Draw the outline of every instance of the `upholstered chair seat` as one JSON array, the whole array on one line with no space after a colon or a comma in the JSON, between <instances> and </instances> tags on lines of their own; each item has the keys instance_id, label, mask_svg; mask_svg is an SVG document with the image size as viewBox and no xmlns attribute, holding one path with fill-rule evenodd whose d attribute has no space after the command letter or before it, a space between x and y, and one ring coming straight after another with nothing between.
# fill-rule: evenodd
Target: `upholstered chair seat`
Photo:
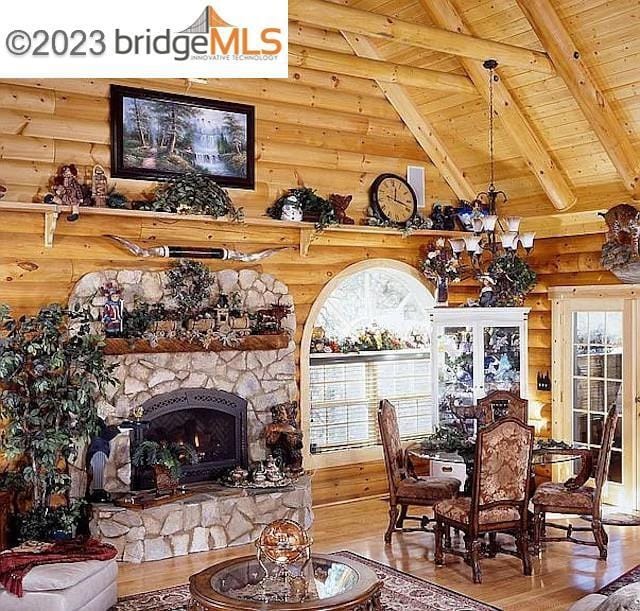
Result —
<instances>
[{"instance_id":1,"label":"upholstered chair seat","mask_svg":"<svg viewBox=\"0 0 640 611\"><path fill-rule=\"evenodd\" d=\"M456 497L462 483L458 479L451 477L438 477L430 476L418 478L410 476L407 469L405 452L401 442L400 433L395 407L388 401L384 400L380 403L377 415L379 429L383 448L387 477L389 485L389 524L384 536L385 543L391 543L392 535L396 530L408 531L404 527L404 520L417 520L420 524L420 528L411 530L426 530L429 523L434 521L425 516L416 516L408 515L408 506L433 507L438 501Z\"/></svg>"},{"instance_id":2,"label":"upholstered chair seat","mask_svg":"<svg viewBox=\"0 0 640 611\"><path fill-rule=\"evenodd\" d=\"M471 497L459 497L459 498L442 501L436 505L434 511L439 515L450 520L467 524L469 523L469 519L471 507ZM479 512L479 524L484 525L509 521L520 521L520 514L517 508L504 506L481 510Z\"/></svg>"},{"instance_id":3,"label":"upholstered chair seat","mask_svg":"<svg viewBox=\"0 0 640 611\"><path fill-rule=\"evenodd\" d=\"M593 508L594 502L595 488L584 486L575 490L568 490L563 483L547 482L540 485L537 489L532 499L534 505L550 506L569 509L577 509L584 511L591 512Z\"/></svg>"},{"instance_id":4,"label":"upholstered chair seat","mask_svg":"<svg viewBox=\"0 0 640 611\"><path fill-rule=\"evenodd\" d=\"M450 477L428 477L415 479L409 478L402 480L398 485L396 494L403 499L421 501L429 501L436 502L445 499L450 499L456 495L460 486L460 480Z\"/></svg>"}]
</instances>

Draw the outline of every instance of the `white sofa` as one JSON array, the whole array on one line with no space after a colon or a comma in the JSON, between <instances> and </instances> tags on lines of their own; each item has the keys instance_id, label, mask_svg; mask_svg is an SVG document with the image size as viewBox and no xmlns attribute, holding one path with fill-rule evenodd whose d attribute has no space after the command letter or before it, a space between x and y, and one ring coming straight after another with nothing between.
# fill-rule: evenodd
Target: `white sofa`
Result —
<instances>
[{"instance_id":1,"label":"white sofa","mask_svg":"<svg viewBox=\"0 0 640 611\"><path fill-rule=\"evenodd\" d=\"M600 594L590 594L579 600L570 607L568 611L634 611L640 609L640 583L632 583L621 588L609 596L605 596Z\"/></svg>"},{"instance_id":2,"label":"white sofa","mask_svg":"<svg viewBox=\"0 0 640 611\"><path fill-rule=\"evenodd\" d=\"M24 596L19 598L0 588L0 611L106 611L117 603L117 564L115 560L104 561L92 560L73 563L64 563L36 566L26 574L23 580Z\"/></svg>"}]
</instances>

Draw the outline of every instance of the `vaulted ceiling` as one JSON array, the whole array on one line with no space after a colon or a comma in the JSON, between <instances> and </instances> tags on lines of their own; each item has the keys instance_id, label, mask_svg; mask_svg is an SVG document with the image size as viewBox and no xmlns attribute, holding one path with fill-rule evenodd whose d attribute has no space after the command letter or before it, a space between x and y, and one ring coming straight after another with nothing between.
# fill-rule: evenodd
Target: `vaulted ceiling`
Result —
<instances>
[{"instance_id":1,"label":"vaulted ceiling","mask_svg":"<svg viewBox=\"0 0 640 611\"><path fill-rule=\"evenodd\" d=\"M486 188L489 173L487 132L488 126L487 77L481 61L492 56L500 61L496 91L496 183L510 195L509 211L529 218L529 226L580 233L600 226L594 212L640 196L640 2L633 0L291 0L290 63L317 69L324 61L325 69L361 77L367 69L366 63L348 60L350 55L385 61L376 65L375 75L381 89L459 198ZM447 37L439 34L447 29L470 36ZM314 55L314 50L329 51L340 56ZM345 7L373 14L336 11ZM375 14L393 18L379 20Z\"/></svg>"}]
</instances>

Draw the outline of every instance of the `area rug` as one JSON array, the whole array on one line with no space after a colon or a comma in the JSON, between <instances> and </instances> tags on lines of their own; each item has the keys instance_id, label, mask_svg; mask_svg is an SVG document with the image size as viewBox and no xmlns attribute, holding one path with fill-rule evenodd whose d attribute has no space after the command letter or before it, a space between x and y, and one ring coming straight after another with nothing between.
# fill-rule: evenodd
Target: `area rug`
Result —
<instances>
[{"instance_id":1,"label":"area rug","mask_svg":"<svg viewBox=\"0 0 640 611\"><path fill-rule=\"evenodd\" d=\"M383 582L382 599L384 611L495 611L499 608L475 600L459 593L349 552L340 552L335 555L346 556L364 564L374 571ZM189 599L189 585L184 585L120 599L112 611L186 611Z\"/></svg>"},{"instance_id":2,"label":"area rug","mask_svg":"<svg viewBox=\"0 0 640 611\"><path fill-rule=\"evenodd\" d=\"M640 565L638 565L613 581L597 592L603 595L608 596L624 586L640 581Z\"/></svg>"},{"instance_id":3,"label":"area rug","mask_svg":"<svg viewBox=\"0 0 640 611\"><path fill-rule=\"evenodd\" d=\"M617 526L640 526L640 513L636 512L630 512L608 511L604 510L602 518L602 522L604 525ZM584 520L591 522L591 516L579 516Z\"/></svg>"}]
</instances>

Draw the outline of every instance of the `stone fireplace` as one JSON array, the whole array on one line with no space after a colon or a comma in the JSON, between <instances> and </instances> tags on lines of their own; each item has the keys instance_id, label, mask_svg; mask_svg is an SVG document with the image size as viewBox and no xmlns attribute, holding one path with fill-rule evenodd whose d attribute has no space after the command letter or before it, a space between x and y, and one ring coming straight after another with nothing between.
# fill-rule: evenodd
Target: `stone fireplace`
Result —
<instances>
[{"instance_id":1,"label":"stone fireplace","mask_svg":"<svg viewBox=\"0 0 640 611\"><path fill-rule=\"evenodd\" d=\"M99 408L100 415L109 423L120 426L120 432L111 442L105 473L105 489L113 495L153 487L149 474L131 467L131 447L145 438L190 442L201 456L200 464L183 468L184 483L211 481L223 470L239 464L246 465L266 458L263 429L271 420L271 406L297 399L295 344L291 339L282 348L240 350L230 346L221 351L131 353L109 356L109 360L117 364L118 385L111 388ZM116 545L122 559L134 562L162 558L249 542L270 519L290 517L310 527L312 519L309 479L303 477L289 490L259 494L214 485L187 501L173 503L139 512L110 505L95 505L91 529L94 534ZM111 281L121 286L126 308L138 297L153 302L167 300L164 272L127 270L89 273L76 283L69 305L89 306L97 318L103 301L99 288ZM250 270L215 272L216 285L212 291L212 301L216 301L219 293L240 295L242 306L248 309L267 307L274 302L294 306L287 287L269 275ZM293 337L295 330L295 313L283 320L283 328ZM130 429L131 411L142 406L142 421Z\"/></svg>"}]
</instances>

